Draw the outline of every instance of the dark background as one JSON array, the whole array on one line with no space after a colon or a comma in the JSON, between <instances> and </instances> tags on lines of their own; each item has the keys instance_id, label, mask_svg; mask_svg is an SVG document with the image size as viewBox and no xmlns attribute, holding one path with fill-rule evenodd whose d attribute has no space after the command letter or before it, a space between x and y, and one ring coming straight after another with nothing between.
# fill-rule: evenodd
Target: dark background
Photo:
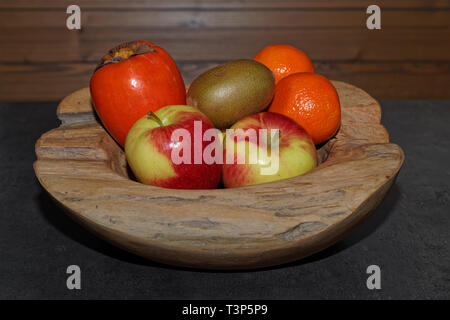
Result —
<instances>
[{"instance_id":1,"label":"dark background","mask_svg":"<svg viewBox=\"0 0 450 320\"><path fill-rule=\"evenodd\" d=\"M97 62L109 49L120 43L141 39L153 41L166 49L176 61L187 83L211 66L234 59L251 58L266 45L277 43L291 44L305 51L312 59L318 72L332 79L346 81L364 89L377 98L384 99L449 99L450 95L450 1L446 0L387 0L383 1L345 0L159 0L152 1L144 0L15 0L0 2L0 101L57 101L74 90L86 86ZM81 7L82 30L67 30L66 25L66 7L74 3ZM366 25L366 9L371 3L381 6L381 30L367 30Z\"/></svg>"},{"instance_id":2,"label":"dark background","mask_svg":"<svg viewBox=\"0 0 450 320\"><path fill-rule=\"evenodd\" d=\"M309 258L284 266L252 272L218 272L178 269L149 262L118 249L96 238L72 221L56 206L38 183L32 167L35 157L33 145L40 134L58 125L54 113L56 103L4 103L0 105L0 298L121 298L250 299L319 299L415 299L450 298L450 139L450 101L380 101L384 112L383 123L387 128L392 141L402 146L407 158L396 182L381 204L369 218L345 239L332 247ZM81 266L81 291L66 289L66 268L73 264ZM366 268L374 263L381 268L381 290L368 290Z\"/></svg>"},{"instance_id":3,"label":"dark background","mask_svg":"<svg viewBox=\"0 0 450 320\"><path fill-rule=\"evenodd\" d=\"M398 0L394 1L320 0L278 1L248 0L98 1L33 1L0 1L0 102L0 163L0 299L40 298L111 298L298 299L302 298L387 299L450 298L450 125L450 1ZM98 59L109 49L119 43L138 39L156 41L175 57L187 84L203 70L228 60L253 57L258 50L272 43L288 43L310 54L318 72L332 79L345 81L361 87L380 101L383 112L383 122L390 134L391 141L401 145L407 158L395 184L379 207L359 228L338 244L311 257L288 265L251 272L214 272L173 268L149 262L120 250L96 238L68 218L52 201L38 183L31 165L35 161L34 144L40 135L58 125L55 113L57 101L74 90L86 86ZM66 30L66 7L71 4L79 4L82 11L82 31ZM366 7L371 4L381 5L382 30L369 30L365 27ZM66 268L71 264L80 265L82 273L82 291L66 289ZM373 263L381 267L381 290L368 290L366 268Z\"/></svg>"}]
</instances>

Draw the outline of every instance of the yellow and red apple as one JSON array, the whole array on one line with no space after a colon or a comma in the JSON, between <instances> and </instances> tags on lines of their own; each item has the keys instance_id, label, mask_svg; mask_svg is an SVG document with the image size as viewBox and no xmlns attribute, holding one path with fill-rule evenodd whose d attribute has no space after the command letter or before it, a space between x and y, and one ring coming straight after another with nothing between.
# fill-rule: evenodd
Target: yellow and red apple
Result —
<instances>
[{"instance_id":1,"label":"yellow and red apple","mask_svg":"<svg viewBox=\"0 0 450 320\"><path fill-rule=\"evenodd\" d=\"M245 117L237 122L226 132L224 144L224 162L222 170L223 185L228 188L259 184L293 177L304 174L317 166L317 156L315 146L311 138L303 128L293 120L285 116L269 112L262 112Z\"/></svg>"},{"instance_id":2,"label":"yellow and red apple","mask_svg":"<svg viewBox=\"0 0 450 320\"><path fill-rule=\"evenodd\" d=\"M222 163L213 161L204 161L203 157L205 149L216 141L216 147L221 147L220 134L210 121L204 114L194 107L182 105L173 105L164 107L139 119L132 127L128 133L125 144L125 152L129 166L138 180L145 184L177 189L209 189L216 188L220 181ZM215 151L209 150L213 157ZM209 138L205 139L208 131Z\"/></svg>"}]
</instances>

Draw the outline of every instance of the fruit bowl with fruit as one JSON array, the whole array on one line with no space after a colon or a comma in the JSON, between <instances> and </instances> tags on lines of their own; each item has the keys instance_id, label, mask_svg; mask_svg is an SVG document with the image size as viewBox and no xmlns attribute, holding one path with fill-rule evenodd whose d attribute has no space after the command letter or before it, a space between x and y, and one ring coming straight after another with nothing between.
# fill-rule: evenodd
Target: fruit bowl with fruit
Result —
<instances>
[{"instance_id":1,"label":"fruit bowl with fruit","mask_svg":"<svg viewBox=\"0 0 450 320\"><path fill-rule=\"evenodd\" d=\"M36 144L35 172L42 186L71 217L93 233L119 247L148 259L172 265L208 269L250 269L284 264L315 253L339 241L377 207L392 185L403 163L404 156L400 146L389 142L389 136L381 122L381 108L377 101L364 91L344 82L330 81L315 73L306 55L290 46L271 46L260 51L253 60L233 61L207 71L194 80L186 92L181 76L168 53L151 42L139 41L118 46L105 55L92 77L90 87L76 91L62 100L57 109L60 126L42 135Z\"/></svg>"}]
</instances>

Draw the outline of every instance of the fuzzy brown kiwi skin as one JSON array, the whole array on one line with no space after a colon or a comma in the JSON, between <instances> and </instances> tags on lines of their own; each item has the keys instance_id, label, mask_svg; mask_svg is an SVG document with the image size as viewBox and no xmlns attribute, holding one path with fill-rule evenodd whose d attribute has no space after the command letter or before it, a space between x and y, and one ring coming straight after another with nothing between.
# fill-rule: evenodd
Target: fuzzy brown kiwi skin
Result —
<instances>
[{"instance_id":1,"label":"fuzzy brown kiwi skin","mask_svg":"<svg viewBox=\"0 0 450 320\"><path fill-rule=\"evenodd\" d=\"M203 73L194 80L189 88L187 95L187 104L195 107L207 115L217 128L222 129L228 128L240 119L248 115L260 112L267 108L273 97L275 85L274 75L271 70L259 62L252 60L237 60L213 68Z\"/></svg>"}]
</instances>

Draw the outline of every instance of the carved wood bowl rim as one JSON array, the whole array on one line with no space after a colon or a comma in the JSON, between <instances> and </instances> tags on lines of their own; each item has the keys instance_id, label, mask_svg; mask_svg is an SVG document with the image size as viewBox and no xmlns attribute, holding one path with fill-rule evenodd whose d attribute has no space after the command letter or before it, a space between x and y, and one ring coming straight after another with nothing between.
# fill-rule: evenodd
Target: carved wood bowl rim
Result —
<instances>
[{"instance_id":1,"label":"carved wood bowl rim","mask_svg":"<svg viewBox=\"0 0 450 320\"><path fill-rule=\"evenodd\" d=\"M88 88L81 89L64 98L58 106L57 114L62 123L60 127L43 134L36 144L37 160L34 164L36 175L42 186L69 215L93 233L119 247L148 259L172 265L205 269L251 269L284 264L313 254L337 242L355 227L377 207L393 183L403 163L404 153L398 145L390 143L387 131L381 123L381 108L377 101L361 89L339 81L333 81L341 99L342 119L339 133L319 150L320 158L327 160L318 167L305 175L285 180L254 186L232 189L198 190L173 190L144 185L130 180L123 152L99 123L93 111Z\"/></svg>"}]
</instances>

